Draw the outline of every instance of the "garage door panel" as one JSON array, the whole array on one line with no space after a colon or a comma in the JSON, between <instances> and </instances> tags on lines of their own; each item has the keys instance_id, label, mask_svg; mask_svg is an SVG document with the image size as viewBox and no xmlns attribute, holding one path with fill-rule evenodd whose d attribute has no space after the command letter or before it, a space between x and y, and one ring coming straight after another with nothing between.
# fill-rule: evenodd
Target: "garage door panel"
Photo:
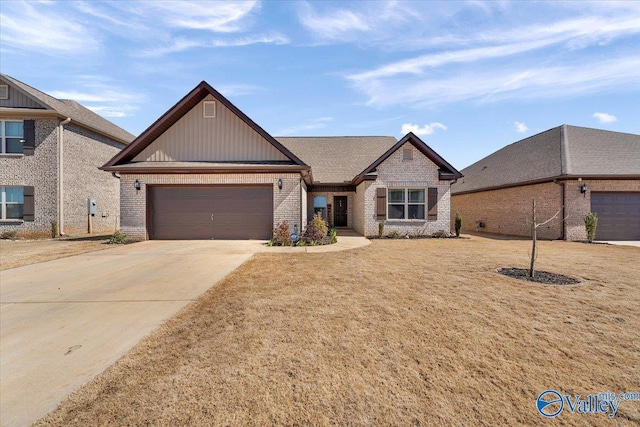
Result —
<instances>
[{"instance_id":1,"label":"garage door panel","mask_svg":"<svg viewBox=\"0 0 640 427\"><path fill-rule=\"evenodd\" d=\"M601 240L640 240L640 193L636 192L620 193L601 193L595 192L591 194L591 210L598 215L598 224L596 230L596 239Z\"/></svg>"},{"instance_id":2,"label":"garage door panel","mask_svg":"<svg viewBox=\"0 0 640 427\"><path fill-rule=\"evenodd\" d=\"M238 186L157 186L152 188L150 205L152 221L152 239L268 239L271 235L273 224L273 191L271 186Z\"/></svg>"}]
</instances>

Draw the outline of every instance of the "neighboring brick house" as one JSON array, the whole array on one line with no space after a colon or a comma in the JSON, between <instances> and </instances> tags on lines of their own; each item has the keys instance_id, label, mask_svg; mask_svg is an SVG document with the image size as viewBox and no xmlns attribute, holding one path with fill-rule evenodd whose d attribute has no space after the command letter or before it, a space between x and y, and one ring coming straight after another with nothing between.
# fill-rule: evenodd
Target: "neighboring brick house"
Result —
<instances>
[{"instance_id":1,"label":"neighboring brick house","mask_svg":"<svg viewBox=\"0 0 640 427\"><path fill-rule=\"evenodd\" d=\"M274 227L285 220L289 222L291 229L301 231L314 212L321 212L331 226L351 228L364 235L377 235L379 222L386 221L385 230L411 234L426 234L449 229L449 183L462 175L412 133L399 140L386 137L274 138L205 82L202 82L104 166L104 170L121 174L121 230L133 239L269 239Z\"/></svg>"},{"instance_id":2,"label":"neighboring brick house","mask_svg":"<svg viewBox=\"0 0 640 427\"><path fill-rule=\"evenodd\" d=\"M88 229L88 198L96 200L96 214L91 217L93 232L112 233L118 227L119 209L119 180L111 174L97 169L106 161L118 152L133 139L132 135L74 101L56 99L5 74L0 74L0 233L12 230L25 237L39 237L50 236L53 222L57 223L60 233L86 233Z\"/></svg>"},{"instance_id":3,"label":"neighboring brick house","mask_svg":"<svg viewBox=\"0 0 640 427\"><path fill-rule=\"evenodd\" d=\"M583 217L592 210L599 218L596 233L597 240L640 240L640 135L623 133L566 125L562 125L509 145L462 170L464 177L452 186L452 215L459 211L463 219L463 232L475 231L518 236L530 236L530 221L532 209L532 199L536 199L536 212L539 220L545 220L560 212L557 218L538 229L538 237L548 239L583 240L587 238Z\"/></svg>"}]
</instances>

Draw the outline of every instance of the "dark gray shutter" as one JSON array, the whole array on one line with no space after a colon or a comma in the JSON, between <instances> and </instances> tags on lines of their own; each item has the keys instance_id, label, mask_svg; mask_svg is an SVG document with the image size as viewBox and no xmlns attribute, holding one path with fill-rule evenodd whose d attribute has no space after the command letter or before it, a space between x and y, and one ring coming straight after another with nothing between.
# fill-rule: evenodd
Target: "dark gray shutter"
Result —
<instances>
[{"instance_id":1,"label":"dark gray shutter","mask_svg":"<svg viewBox=\"0 0 640 427\"><path fill-rule=\"evenodd\" d=\"M23 189L24 204L23 207L23 220L26 221L33 222L35 214L34 193L34 186L24 186Z\"/></svg>"},{"instance_id":2,"label":"dark gray shutter","mask_svg":"<svg viewBox=\"0 0 640 427\"><path fill-rule=\"evenodd\" d=\"M35 145L35 120L24 120L23 125L23 136L24 140L23 147L23 151L24 155L30 155L28 156L34 155Z\"/></svg>"},{"instance_id":3,"label":"dark gray shutter","mask_svg":"<svg viewBox=\"0 0 640 427\"><path fill-rule=\"evenodd\" d=\"M438 197L438 188L428 188L428 220L437 220L437 213L438 209L437 205Z\"/></svg>"},{"instance_id":4,"label":"dark gray shutter","mask_svg":"<svg viewBox=\"0 0 640 427\"><path fill-rule=\"evenodd\" d=\"M387 188L377 188L376 197L377 195L376 212L376 216L378 220L385 220L387 212Z\"/></svg>"}]
</instances>

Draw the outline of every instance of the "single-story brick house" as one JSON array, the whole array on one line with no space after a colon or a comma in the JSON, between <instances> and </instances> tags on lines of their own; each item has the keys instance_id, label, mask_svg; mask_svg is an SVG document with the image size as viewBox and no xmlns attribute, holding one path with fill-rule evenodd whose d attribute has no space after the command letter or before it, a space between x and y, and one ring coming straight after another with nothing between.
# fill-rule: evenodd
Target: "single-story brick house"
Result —
<instances>
[{"instance_id":1,"label":"single-story brick house","mask_svg":"<svg viewBox=\"0 0 640 427\"><path fill-rule=\"evenodd\" d=\"M452 215L459 211L463 219L463 231L476 231L518 236L530 236L530 223L532 200L536 199L538 219L548 219L560 210L558 217L538 230L538 237L549 239L582 240L587 239L583 218L590 211L595 212L599 218L596 233L597 240L640 240L640 135L565 125L562 125L509 145L462 170L464 177L452 186Z\"/></svg>"},{"instance_id":2,"label":"single-story brick house","mask_svg":"<svg viewBox=\"0 0 640 427\"><path fill-rule=\"evenodd\" d=\"M5 74L0 74L0 233L15 232L20 236L41 237L51 236L52 222L56 222L60 233L85 233L89 230L88 199L95 200L95 214L91 217L92 231L96 233L113 233L119 226L119 180L110 173L98 169L132 140L134 136L74 101L57 99Z\"/></svg>"},{"instance_id":3,"label":"single-story brick house","mask_svg":"<svg viewBox=\"0 0 640 427\"><path fill-rule=\"evenodd\" d=\"M364 235L378 235L378 223L385 221L385 231L397 230L402 233L425 234L450 228L450 183L462 175L412 133L398 141L392 137L274 138L208 84L203 81L104 166L103 170L120 173L121 181L121 230L133 239L269 239L276 225L286 220L292 229L302 230L314 212L320 212L332 226L351 228Z\"/></svg>"}]
</instances>

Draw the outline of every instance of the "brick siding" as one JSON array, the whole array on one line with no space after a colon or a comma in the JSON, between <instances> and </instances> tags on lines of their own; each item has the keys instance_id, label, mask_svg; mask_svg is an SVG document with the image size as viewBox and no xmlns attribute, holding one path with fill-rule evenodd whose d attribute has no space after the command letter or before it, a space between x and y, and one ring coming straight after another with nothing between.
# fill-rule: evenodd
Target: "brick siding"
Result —
<instances>
[{"instance_id":1,"label":"brick siding","mask_svg":"<svg viewBox=\"0 0 640 427\"><path fill-rule=\"evenodd\" d=\"M119 215L119 187L118 180L108 173L98 169L122 148L121 144L77 126L72 122L64 126L64 208L65 233L87 232L87 197L97 198L99 212L94 219L94 233L112 233L116 227L116 221ZM33 222L13 221L0 221L0 232L13 230L23 237L49 237L51 232L51 223L58 220L57 194L58 190L57 180L58 119L35 118L35 135L36 147L33 156L0 155L0 185L11 186L33 186L35 213ZM7 120L25 120L33 118L25 116L2 117ZM105 212L108 216L103 218L101 212Z\"/></svg>"},{"instance_id":2,"label":"brick siding","mask_svg":"<svg viewBox=\"0 0 640 427\"><path fill-rule=\"evenodd\" d=\"M536 199L536 213L539 221L543 221L553 216L561 208L561 186L554 183L546 183L459 195L453 195L451 203L452 225L455 213L459 212L462 218L462 232L482 232L517 236L530 237L531 233L532 200ZM537 237L543 239L557 239L562 237L562 220L560 216L537 230ZM481 227L480 222L485 226Z\"/></svg>"},{"instance_id":3,"label":"brick siding","mask_svg":"<svg viewBox=\"0 0 640 427\"><path fill-rule=\"evenodd\" d=\"M35 119L35 135L36 147L33 156L13 155L0 155L0 185L7 186L34 186L34 201L35 213L33 222L11 221L0 221L0 232L9 231L16 231L21 237L50 237L51 221L57 221L57 128L59 121L56 119ZM2 117L3 120L26 120L30 117L13 116L11 117Z\"/></svg>"},{"instance_id":4,"label":"brick siding","mask_svg":"<svg viewBox=\"0 0 640 427\"><path fill-rule=\"evenodd\" d=\"M381 164L377 167L378 175L376 181L366 181L359 185L354 198L357 206L359 201L363 201L363 210L358 209L354 212L354 229L366 236L378 236L379 222L376 217L376 189L380 187L389 188L425 188L425 202L427 198L427 188L438 188L438 212L436 220L386 220L384 229L385 235L394 230L403 235L429 235L440 230L448 231L450 227L450 181L439 181L439 168L429 159L408 143L401 147ZM413 151L413 160L403 161L403 147L411 147ZM429 206L425 203L425 216Z\"/></svg>"},{"instance_id":5,"label":"brick siding","mask_svg":"<svg viewBox=\"0 0 640 427\"><path fill-rule=\"evenodd\" d=\"M536 199L536 210L538 219L542 221L552 217L562 206L562 183L565 187L565 220L564 239L569 240L586 240L586 233L583 218L591 209L591 191L640 191L640 180L568 180L557 183L546 183L457 195L452 195L452 223L456 211L460 212L463 220L462 232L483 232L507 235L531 237L530 224L532 200ZM560 214L555 220L538 229L538 237L544 239L562 239L563 232L562 218ZM584 183L590 188L586 195L580 194L580 187ZM485 222L485 228L478 228L477 221Z\"/></svg>"},{"instance_id":6,"label":"brick siding","mask_svg":"<svg viewBox=\"0 0 640 427\"><path fill-rule=\"evenodd\" d=\"M92 198L96 200L97 213L92 218L92 227L93 233L112 234L119 226L119 180L110 173L97 169L122 149L122 145L118 144L107 138L75 125L72 122L64 126L64 230L66 234L83 233L88 232L88 210L87 199Z\"/></svg>"}]
</instances>

